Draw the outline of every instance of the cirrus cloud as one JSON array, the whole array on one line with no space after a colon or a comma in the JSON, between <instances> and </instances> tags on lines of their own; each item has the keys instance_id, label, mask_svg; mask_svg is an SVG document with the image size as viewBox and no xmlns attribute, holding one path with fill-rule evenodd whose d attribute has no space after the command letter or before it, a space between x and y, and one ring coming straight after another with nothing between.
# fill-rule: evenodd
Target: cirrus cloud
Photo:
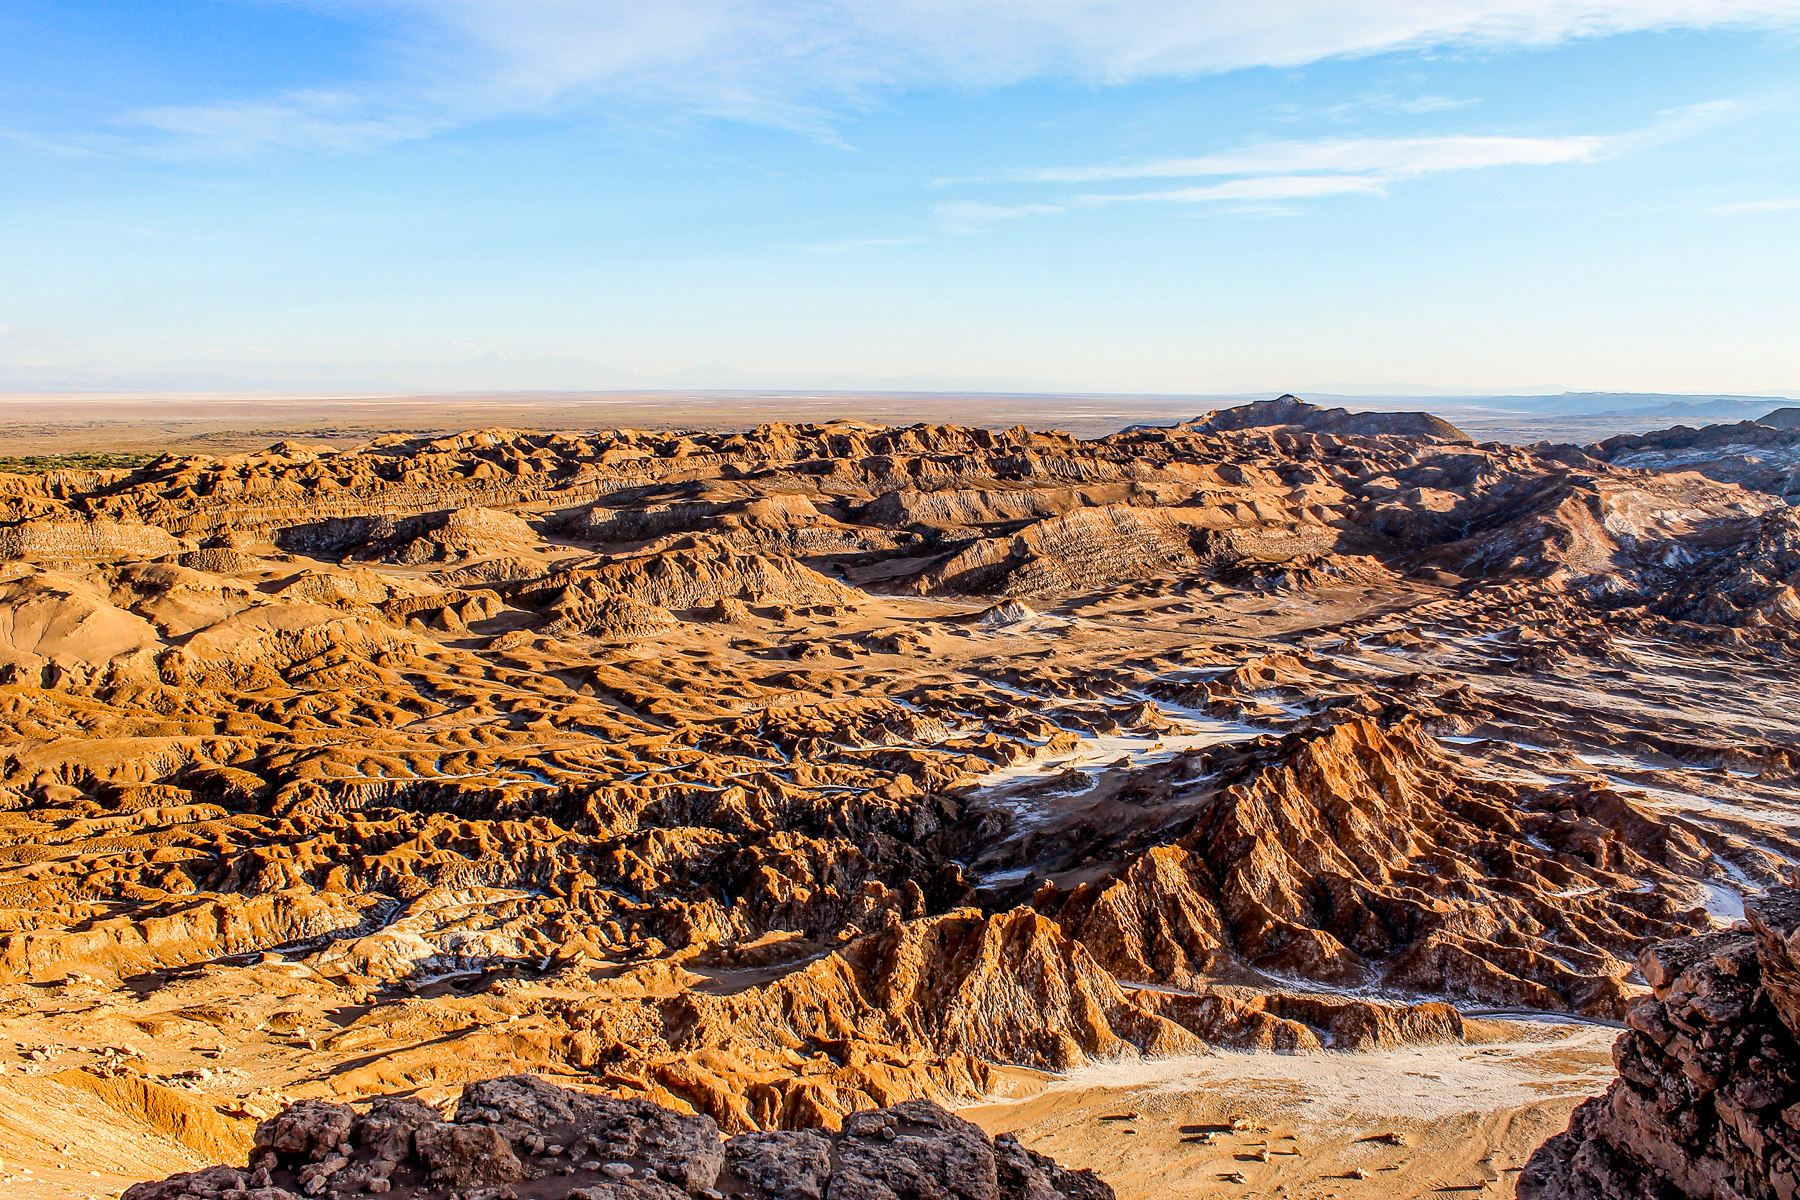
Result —
<instances>
[{"instance_id":1,"label":"cirrus cloud","mask_svg":"<svg viewBox=\"0 0 1800 1200\"><path fill-rule=\"evenodd\" d=\"M1380 194L1383 190L1383 180L1378 177L1350 175L1296 176L1242 179L1219 184L1143 193L1086 195L1076 198L1084 207L1118 202L1161 201L1183 203L1242 200L1284 200L1348 194Z\"/></svg>"},{"instance_id":2,"label":"cirrus cloud","mask_svg":"<svg viewBox=\"0 0 1800 1200\"><path fill-rule=\"evenodd\" d=\"M995 222L1010 221L1037 216L1062 214L1067 210L1059 205L1043 204L997 205L974 202L948 202L933 206L933 212L948 228L958 232L968 232L988 228Z\"/></svg>"},{"instance_id":3,"label":"cirrus cloud","mask_svg":"<svg viewBox=\"0 0 1800 1200\"><path fill-rule=\"evenodd\" d=\"M1745 115L1754 107L1732 101L1713 101L1670 110L1645 127L1619 134L1540 137L1473 135L1302 140L1261 143L1218 154L1153 160L1148 162L1031 169L978 180L937 180L934 186L975 183L1082 184L1144 179L1235 177L1226 182L1144 192L1088 194L1075 197L1074 206L1092 208L1118 202L1161 201L1179 203L1300 199L1352 194L1383 194L1388 183L1429 174L1485 168L1579 164L1646 150ZM1720 216L1761 210L1756 206L1725 206L1711 210Z\"/></svg>"},{"instance_id":4,"label":"cirrus cloud","mask_svg":"<svg viewBox=\"0 0 1800 1200\"><path fill-rule=\"evenodd\" d=\"M1080 183L1141 178L1285 174L1299 172L1378 172L1393 178L1438 171L1509 165L1544 165L1593 159L1610 144L1607 137L1585 135L1568 137L1455 136L1406 138L1372 138L1268 143L1221 155L1161 160L1142 164L1039 169L1014 173L1010 178L1023 181Z\"/></svg>"},{"instance_id":5,"label":"cirrus cloud","mask_svg":"<svg viewBox=\"0 0 1800 1200\"><path fill-rule=\"evenodd\" d=\"M333 0L295 0L378 24L387 67L380 77L326 88L187 108L157 107L127 115L125 122L229 153L268 147L353 151L436 134L457 125L513 115L562 116L635 104L781 126L828 136L842 114L913 87L1001 87L1035 78L1103 85L1442 47L1531 47L1629 32L1682 28L1800 26L1796 0L1269 0L1255 5L1236 0L814 0L787 4L764 0Z\"/></svg>"}]
</instances>

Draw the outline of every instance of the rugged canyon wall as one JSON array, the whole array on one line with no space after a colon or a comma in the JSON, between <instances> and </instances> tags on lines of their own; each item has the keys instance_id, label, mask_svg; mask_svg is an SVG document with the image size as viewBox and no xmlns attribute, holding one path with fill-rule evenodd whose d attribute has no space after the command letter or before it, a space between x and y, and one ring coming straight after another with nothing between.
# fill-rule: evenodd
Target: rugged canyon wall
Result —
<instances>
[{"instance_id":1,"label":"rugged canyon wall","mask_svg":"<svg viewBox=\"0 0 1800 1200\"><path fill-rule=\"evenodd\" d=\"M514 431L163 459L136 470L0 478L0 997L61 1071L206 1098L217 1143L295 1097L342 1102L412 1091L445 1101L468 1081L536 1071L710 1120L727 1133L838 1128L862 1110L986 1095L1009 1070L1049 1071L1222 1047L1364 1050L1465 1037L1467 1014L1502 1010L1620 1016L1644 945L1714 929L1744 887L1774 884L1800 851L1788 814L1800 800L1791 511L1776 494L1687 470L1614 465L1596 448L1477 445L1435 424L1279 404L1227 418L1084 441L1047 431L772 424L741 432Z\"/></svg>"},{"instance_id":2,"label":"rugged canyon wall","mask_svg":"<svg viewBox=\"0 0 1800 1200\"><path fill-rule=\"evenodd\" d=\"M1621 1077L1606 1093L1577 1107L1568 1130L1547 1142L1532 1159L1517 1183L1520 1200L1774 1200L1800 1195L1800 981L1800 889L1778 887L1747 901L1748 926L1702 937L1657 944L1644 952L1639 963L1655 994L1632 1008L1613 1055Z\"/></svg>"},{"instance_id":3,"label":"rugged canyon wall","mask_svg":"<svg viewBox=\"0 0 1800 1200\"><path fill-rule=\"evenodd\" d=\"M1628 1002L1623 980L1638 945L1692 929L1693 916L1667 896L1643 891L1640 878L1674 878L1611 829L1589 821L1565 821L1536 794L1506 782L1461 777L1458 765L1411 716L1389 723L1347 713L1341 723L1292 737L1263 761L1216 777L1217 788L1174 835L1132 856L1110 879L1064 891L1051 885L1032 897L1033 906L1055 915L1122 978L1192 987L1238 962L1323 983L1445 993L1489 1005L1622 1017Z\"/></svg>"}]
</instances>

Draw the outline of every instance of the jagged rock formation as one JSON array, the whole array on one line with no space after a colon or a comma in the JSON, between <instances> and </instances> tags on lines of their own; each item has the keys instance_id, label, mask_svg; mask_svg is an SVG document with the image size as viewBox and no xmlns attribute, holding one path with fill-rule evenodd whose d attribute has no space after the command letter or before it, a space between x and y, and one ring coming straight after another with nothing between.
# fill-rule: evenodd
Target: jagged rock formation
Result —
<instances>
[{"instance_id":1,"label":"jagged rock formation","mask_svg":"<svg viewBox=\"0 0 1800 1200\"><path fill-rule=\"evenodd\" d=\"M579 635L618 639L643 638L675 630L680 624L667 609L639 601L629 596L606 595L595 589L585 590L577 586L570 590L566 602L551 607L560 614L541 629L546 636L563 637Z\"/></svg>"},{"instance_id":2,"label":"jagged rock formation","mask_svg":"<svg viewBox=\"0 0 1800 1200\"><path fill-rule=\"evenodd\" d=\"M1712 425L1697 429L1684 426L1638 435L1623 435L1608 439L1595 448L1597 456L1616 466L1657 472L1694 471L1718 481L1736 483L1753 490L1789 498L1800 496L1800 429L1788 415L1800 411L1786 408L1756 422Z\"/></svg>"},{"instance_id":3,"label":"jagged rock formation","mask_svg":"<svg viewBox=\"0 0 1800 1200\"><path fill-rule=\"evenodd\" d=\"M1662 614L1697 623L1738 627L1746 625L1789 626L1800 616L1800 532L1800 511L1785 509L1770 514L1715 550L1708 561L1687 570L1656 607Z\"/></svg>"},{"instance_id":4,"label":"jagged rock formation","mask_svg":"<svg viewBox=\"0 0 1800 1200\"><path fill-rule=\"evenodd\" d=\"M1090 1172L1066 1169L1005 1135L996 1139L927 1100L860 1113L835 1135L809 1131L741 1134L721 1142L718 1127L705 1116L683 1116L649 1102L613 1099L555 1086L529 1074L473 1082L465 1086L452 1119L410 1098L378 1098L364 1114L340 1104L303 1102L260 1124L248 1167L219 1166L129 1188L123 1200L211 1200L236 1194L275 1200L455 1189L472 1198L531 1200L611 1200L722 1196L867 1200L912 1197L953 1200L1112 1200L1114 1191Z\"/></svg>"},{"instance_id":5,"label":"jagged rock formation","mask_svg":"<svg viewBox=\"0 0 1800 1200\"><path fill-rule=\"evenodd\" d=\"M1187 816L1175 830L1163 825L1154 848L1128 853L1113 878L1063 892L1051 884L1033 896L1032 905L1055 916L1122 978L1191 988L1239 960L1281 974L1350 986L1380 981L1409 990L1450 992L1485 1004L1623 1016L1631 952L1645 941L1703 925L1704 916L1641 890L1640 878L1674 879L1602 825L1559 821L1510 784L1457 778L1461 767L1408 720L1386 729L1365 718L1353 718L1317 736L1297 735L1268 762L1218 773L1214 790L1188 787ZM1032 851L1038 862L1055 867L1041 845ZM1097 829L1080 841L1093 854Z\"/></svg>"},{"instance_id":6,"label":"jagged rock formation","mask_svg":"<svg viewBox=\"0 0 1800 1200\"><path fill-rule=\"evenodd\" d=\"M1684 941L1660 943L1644 952L1639 963L1655 994L1632 1009L1613 1054L1621 1076L1606 1093L1577 1107L1567 1132L1554 1137L1537 1152L1518 1181L1520 1200L1652 1200L1729 1197L1757 1200L1800 1194L1800 984L1800 889L1770 889L1745 903L1749 926Z\"/></svg>"},{"instance_id":7,"label":"jagged rock formation","mask_svg":"<svg viewBox=\"0 0 1800 1200\"><path fill-rule=\"evenodd\" d=\"M75 562L157 558L191 548L157 525L139 522L81 518L72 513L57 513L54 518L25 519L0 530L0 558Z\"/></svg>"},{"instance_id":8,"label":"jagged rock formation","mask_svg":"<svg viewBox=\"0 0 1800 1200\"><path fill-rule=\"evenodd\" d=\"M1613 465L1602 448L1474 446L1444 431L1281 408L1098 439L944 426L768 425L740 433L514 432L160 460L134 471L0 478L0 745L0 1004L139 1047L164 1078L266 1109L227 1067L321 1098L354 1099L534 1070L710 1119L727 1132L840 1128L857 1113L923 1097L952 1104L988 1093L1015 1068L1047 1071L1224 1046L1291 1051L1385 1048L1464 1037L1464 1008L1619 1014L1632 1002L1631 960L1646 943L1709 929L1746 881L1770 884L1800 851L1787 811L1799 800L1794 522L1780 497L1693 473ZM72 1017L46 1000L92 988L98 1017ZM221 1049L144 1032L200 1022Z\"/></svg>"}]
</instances>

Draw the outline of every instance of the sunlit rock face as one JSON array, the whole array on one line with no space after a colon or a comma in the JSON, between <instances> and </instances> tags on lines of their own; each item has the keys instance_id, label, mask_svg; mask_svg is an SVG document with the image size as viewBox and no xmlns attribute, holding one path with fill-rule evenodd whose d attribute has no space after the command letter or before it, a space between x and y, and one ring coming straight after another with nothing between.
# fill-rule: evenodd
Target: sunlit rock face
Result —
<instances>
[{"instance_id":1,"label":"sunlit rock face","mask_svg":"<svg viewBox=\"0 0 1800 1200\"><path fill-rule=\"evenodd\" d=\"M1543 1145L1519 1179L1519 1195L1526 1200L1560 1200L1565 1197L1739 1196L1756 1200L1800 1193L1800 1133L1795 1120L1800 1099L1800 890L1776 887L1747 903L1748 923L1728 932L1654 945L1641 956L1642 971L1655 993L1632 1009L1613 1054L1621 1076L1605 1094L1578 1107L1567 1131Z\"/></svg>"},{"instance_id":2,"label":"sunlit rock face","mask_svg":"<svg viewBox=\"0 0 1800 1200\"><path fill-rule=\"evenodd\" d=\"M1622 1020L1645 994L1632 966L1646 946L1719 930L1799 857L1794 510L1710 442L1706 470L1623 463L1631 448L1481 445L1415 414L1337 414L1289 402L1091 440L1021 429L770 424L739 432L517 432L157 460L135 470L0 479L0 996L44 1044L102 1040L106 1087L231 1096L179 1128L227 1146L295 1096L344 1103L537 1071L713 1123L726 1134L843 1128L854 1114L925 1100L953 1106L1052 1072L1218 1049L1377 1051L1469 1037L1468 1020L1524 1012Z\"/></svg>"}]
</instances>

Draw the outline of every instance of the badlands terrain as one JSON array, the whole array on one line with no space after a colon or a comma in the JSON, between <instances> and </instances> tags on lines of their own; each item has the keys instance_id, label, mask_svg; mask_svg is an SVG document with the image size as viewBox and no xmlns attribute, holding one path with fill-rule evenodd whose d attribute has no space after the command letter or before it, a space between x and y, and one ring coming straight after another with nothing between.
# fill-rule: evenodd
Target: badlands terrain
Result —
<instances>
[{"instance_id":1,"label":"badlands terrain","mask_svg":"<svg viewBox=\"0 0 1800 1200\"><path fill-rule=\"evenodd\" d=\"M1615 1078L1611 1041L1652 988L1637 956L1662 941L1730 934L1751 896L1789 881L1800 846L1800 430L1753 423L1622 436L1592 445L1479 443L1425 414L1348 414L1284 399L1103 437L927 424L763 424L737 431L543 433L509 428L161 457L137 467L0 476L0 1186L27 1199L114 1195L133 1182L266 1155L283 1188L361 1195L374 1152L332 1157L333 1104L356 1102L362 1147L380 1118L478 1141L518 1119L486 1095L564 1084L586 1105L652 1103L728 1138L726 1163L664 1185L601 1178L592 1195L758 1194L737 1164L806 1129L832 1196L864 1195L833 1175L890 1134L974 1156L1005 1195L1100 1195L1087 1167L1123 1196L1389 1197L1510 1191L1530 1156ZM479 1179L396 1166L396 1193L442 1195Z\"/></svg>"}]
</instances>

